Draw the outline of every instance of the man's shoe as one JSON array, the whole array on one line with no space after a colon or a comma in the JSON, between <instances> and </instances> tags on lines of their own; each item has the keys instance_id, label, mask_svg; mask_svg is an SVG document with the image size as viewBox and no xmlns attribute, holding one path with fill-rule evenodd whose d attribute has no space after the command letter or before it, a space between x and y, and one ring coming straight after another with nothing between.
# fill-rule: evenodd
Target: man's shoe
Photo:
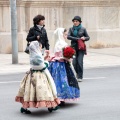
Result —
<instances>
[{"instance_id":1,"label":"man's shoe","mask_svg":"<svg viewBox=\"0 0 120 120\"><path fill-rule=\"evenodd\" d=\"M78 82L82 82L82 79L78 78L80 79L77 79Z\"/></svg>"}]
</instances>

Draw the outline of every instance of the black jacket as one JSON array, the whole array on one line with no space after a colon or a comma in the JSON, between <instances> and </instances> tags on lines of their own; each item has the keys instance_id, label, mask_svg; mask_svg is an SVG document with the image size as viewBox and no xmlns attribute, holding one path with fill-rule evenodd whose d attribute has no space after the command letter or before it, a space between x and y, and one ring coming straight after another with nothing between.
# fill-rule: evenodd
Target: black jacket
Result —
<instances>
[{"instance_id":1,"label":"black jacket","mask_svg":"<svg viewBox=\"0 0 120 120\"><path fill-rule=\"evenodd\" d=\"M88 41L90 38L85 28L83 27L81 27L78 31L77 37L74 37L73 33L74 29L73 26L71 29L70 27L67 38L69 40L71 40L71 46L72 46L77 50L78 46L77 39L78 41L81 37L85 37L85 41Z\"/></svg>"},{"instance_id":2,"label":"black jacket","mask_svg":"<svg viewBox=\"0 0 120 120\"><path fill-rule=\"evenodd\" d=\"M42 48L44 48L45 47L48 51L49 49L49 43L47 35L47 33L44 27L41 28L41 31L35 24L35 26L30 28L29 32L26 39L28 42L35 41L37 40L37 36L40 36L40 40L39 38L38 42L39 40L42 44Z\"/></svg>"}]
</instances>

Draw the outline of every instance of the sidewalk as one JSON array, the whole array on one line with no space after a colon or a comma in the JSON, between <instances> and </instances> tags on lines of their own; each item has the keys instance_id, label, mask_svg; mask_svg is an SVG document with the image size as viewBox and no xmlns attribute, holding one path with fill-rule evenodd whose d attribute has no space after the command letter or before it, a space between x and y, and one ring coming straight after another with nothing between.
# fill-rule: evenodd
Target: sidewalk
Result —
<instances>
[{"instance_id":1,"label":"sidewalk","mask_svg":"<svg viewBox=\"0 0 120 120\"><path fill-rule=\"evenodd\" d=\"M88 49L88 55L85 56L84 63L84 67L85 69L92 68L107 67L116 66L120 66L120 47L116 47L118 48L111 48L95 49Z\"/></svg>"},{"instance_id":2,"label":"sidewalk","mask_svg":"<svg viewBox=\"0 0 120 120\"><path fill-rule=\"evenodd\" d=\"M111 48L95 49L91 49L89 48L87 52L87 55L85 55L84 60L84 68L87 69L93 68L106 67L116 66L120 66L120 47L116 47L118 48ZM19 64L12 64L12 55L10 54L0 54L0 75L5 74L12 74L16 73L25 72L28 70L29 70L29 55L23 52L20 52L18 56L19 58Z\"/></svg>"}]
</instances>

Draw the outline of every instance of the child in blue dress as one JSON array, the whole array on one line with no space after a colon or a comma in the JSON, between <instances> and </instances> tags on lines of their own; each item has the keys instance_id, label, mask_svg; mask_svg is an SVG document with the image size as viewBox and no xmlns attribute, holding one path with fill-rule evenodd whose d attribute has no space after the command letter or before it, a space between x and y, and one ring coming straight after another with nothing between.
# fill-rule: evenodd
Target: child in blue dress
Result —
<instances>
[{"instance_id":1,"label":"child in blue dress","mask_svg":"<svg viewBox=\"0 0 120 120\"><path fill-rule=\"evenodd\" d=\"M52 57L50 61L50 65L49 68L48 68L54 80L57 90L57 95L61 102L61 105L65 103L65 101L74 101L80 98L80 91L78 83L76 78L72 69L70 60L63 57L63 48L69 45L65 42L65 39L67 39L67 30L63 28L59 28L57 29L56 29L54 33L57 38L56 41L57 41L54 48L54 57Z\"/></svg>"}]
</instances>

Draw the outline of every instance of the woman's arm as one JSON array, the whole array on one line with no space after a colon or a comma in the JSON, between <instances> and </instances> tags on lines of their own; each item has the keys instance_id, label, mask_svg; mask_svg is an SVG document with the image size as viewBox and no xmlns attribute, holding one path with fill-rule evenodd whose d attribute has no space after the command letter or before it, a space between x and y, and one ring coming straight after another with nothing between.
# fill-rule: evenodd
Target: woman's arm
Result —
<instances>
[{"instance_id":1,"label":"woman's arm","mask_svg":"<svg viewBox=\"0 0 120 120\"><path fill-rule=\"evenodd\" d=\"M85 41L88 41L90 38L88 34L86 29L84 29L84 33Z\"/></svg>"},{"instance_id":2,"label":"woman's arm","mask_svg":"<svg viewBox=\"0 0 120 120\"><path fill-rule=\"evenodd\" d=\"M50 47L49 42L46 30L45 29L46 34L45 35L45 47L48 51L49 49L49 45Z\"/></svg>"},{"instance_id":3,"label":"woman's arm","mask_svg":"<svg viewBox=\"0 0 120 120\"><path fill-rule=\"evenodd\" d=\"M31 27L30 29L26 39L28 42L35 41L37 40L37 36L35 35L34 34L33 29Z\"/></svg>"}]
</instances>

